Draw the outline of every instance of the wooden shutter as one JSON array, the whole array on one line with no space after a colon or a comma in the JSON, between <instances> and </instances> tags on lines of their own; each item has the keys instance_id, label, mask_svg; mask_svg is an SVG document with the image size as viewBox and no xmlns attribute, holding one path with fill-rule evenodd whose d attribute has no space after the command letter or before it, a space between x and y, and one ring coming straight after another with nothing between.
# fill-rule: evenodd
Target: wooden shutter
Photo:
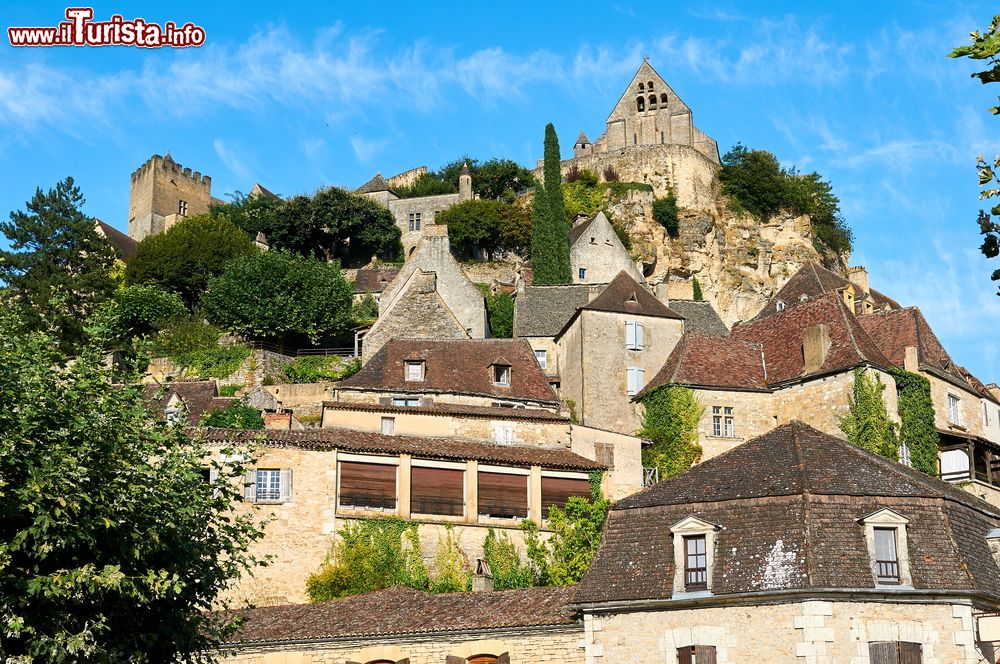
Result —
<instances>
[{"instance_id":1,"label":"wooden shutter","mask_svg":"<svg viewBox=\"0 0 1000 664\"><path fill-rule=\"evenodd\" d=\"M575 496L591 498L591 489L589 480L585 479L556 478L552 477L542 477L541 482L542 515L547 516L550 507L554 505L562 507L570 497Z\"/></svg>"},{"instance_id":2,"label":"wooden shutter","mask_svg":"<svg viewBox=\"0 0 1000 664\"><path fill-rule=\"evenodd\" d=\"M869 642L869 655L871 664L899 664L898 662L896 642Z\"/></svg>"},{"instance_id":3,"label":"wooden shutter","mask_svg":"<svg viewBox=\"0 0 1000 664\"><path fill-rule=\"evenodd\" d=\"M256 470L250 470L246 472L244 483L244 499L248 502L255 502L256 498Z\"/></svg>"},{"instance_id":4,"label":"wooden shutter","mask_svg":"<svg viewBox=\"0 0 1000 664\"><path fill-rule=\"evenodd\" d=\"M677 660L678 664L694 664L694 646L685 646L677 649Z\"/></svg>"},{"instance_id":5,"label":"wooden shutter","mask_svg":"<svg viewBox=\"0 0 1000 664\"><path fill-rule=\"evenodd\" d=\"M512 518L517 517L524 518L528 516L527 476L501 473L478 472L478 493L479 513L501 518Z\"/></svg>"},{"instance_id":6,"label":"wooden shutter","mask_svg":"<svg viewBox=\"0 0 1000 664\"><path fill-rule=\"evenodd\" d=\"M449 469L411 466L411 513L458 516L464 516L464 471L460 469Z\"/></svg>"},{"instance_id":7,"label":"wooden shutter","mask_svg":"<svg viewBox=\"0 0 1000 664\"><path fill-rule=\"evenodd\" d=\"M280 469L280 500L283 502L291 501L292 497L292 469L286 468Z\"/></svg>"},{"instance_id":8,"label":"wooden shutter","mask_svg":"<svg viewBox=\"0 0 1000 664\"><path fill-rule=\"evenodd\" d=\"M510 657L508 652L504 652L499 656L497 660L498 664L510 664Z\"/></svg>"},{"instance_id":9,"label":"wooden shutter","mask_svg":"<svg viewBox=\"0 0 1000 664\"><path fill-rule=\"evenodd\" d=\"M695 664L716 664L716 650L715 646L700 646L694 646Z\"/></svg>"},{"instance_id":10,"label":"wooden shutter","mask_svg":"<svg viewBox=\"0 0 1000 664\"><path fill-rule=\"evenodd\" d=\"M625 321L626 343L626 349L635 349L637 341L636 328L636 324L631 321Z\"/></svg>"},{"instance_id":11,"label":"wooden shutter","mask_svg":"<svg viewBox=\"0 0 1000 664\"><path fill-rule=\"evenodd\" d=\"M595 443L595 460L600 464L606 466L608 470L614 470L614 445L610 443Z\"/></svg>"},{"instance_id":12,"label":"wooden shutter","mask_svg":"<svg viewBox=\"0 0 1000 664\"><path fill-rule=\"evenodd\" d=\"M635 330L635 346L638 350L642 350L644 345L644 336L643 325L637 322L634 324Z\"/></svg>"},{"instance_id":13,"label":"wooden shutter","mask_svg":"<svg viewBox=\"0 0 1000 664\"><path fill-rule=\"evenodd\" d=\"M397 467L393 465L341 461L340 466L340 484L339 505L366 508L395 510L396 505L396 477Z\"/></svg>"},{"instance_id":14,"label":"wooden shutter","mask_svg":"<svg viewBox=\"0 0 1000 664\"><path fill-rule=\"evenodd\" d=\"M898 660L899 664L922 664L922 646L920 643L908 642L898 642Z\"/></svg>"}]
</instances>

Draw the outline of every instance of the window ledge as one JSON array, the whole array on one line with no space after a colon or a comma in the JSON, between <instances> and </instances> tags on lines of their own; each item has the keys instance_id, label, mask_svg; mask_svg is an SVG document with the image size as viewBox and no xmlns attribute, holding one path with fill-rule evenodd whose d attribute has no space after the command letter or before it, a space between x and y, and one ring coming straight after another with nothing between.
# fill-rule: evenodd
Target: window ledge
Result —
<instances>
[{"instance_id":1,"label":"window ledge","mask_svg":"<svg viewBox=\"0 0 1000 664\"><path fill-rule=\"evenodd\" d=\"M682 591L673 593L671 600L672 599L684 600L691 599L695 599L713 597L713 593L709 590L700 590L698 591Z\"/></svg>"},{"instance_id":2,"label":"window ledge","mask_svg":"<svg viewBox=\"0 0 1000 664\"><path fill-rule=\"evenodd\" d=\"M252 504L259 505L277 505L290 503L292 501L280 500L254 500Z\"/></svg>"},{"instance_id":3,"label":"window ledge","mask_svg":"<svg viewBox=\"0 0 1000 664\"><path fill-rule=\"evenodd\" d=\"M710 434L705 434L705 438L709 438L715 440L738 441L742 441L746 438L739 436L717 436Z\"/></svg>"}]
</instances>

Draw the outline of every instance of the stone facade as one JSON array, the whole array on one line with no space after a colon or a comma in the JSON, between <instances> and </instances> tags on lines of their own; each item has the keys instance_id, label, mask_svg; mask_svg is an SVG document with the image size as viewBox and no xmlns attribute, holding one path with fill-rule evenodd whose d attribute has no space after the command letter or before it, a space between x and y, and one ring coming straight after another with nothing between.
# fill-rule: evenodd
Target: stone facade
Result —
<instances>
[{"instance_id":1,"label":"stone facade","mask_svg":"<svg viewBox=\"0 0 1000 664\"><path fill-rule=\"evenodd\" d=\"M581 223L571 231L570 264L574 284L605 284L610 282L623 270L640 284L644 278L625 249L611 224L603 212L599 212L593 219Z\"/></svg>"},{"instance_id":2,"label":"stone facade","mask_svg":"<svg viewBox=\"0 0 1000 664\"><path fill-rule=\"evenodd\" d=\"M140 241L150 235L162 233L175 223L188 216L206 213L211 202L211 178L175 162L168 151L167 156L154 155L131 175L128 225L130 238Z\"/></svg>"}]
</instances>

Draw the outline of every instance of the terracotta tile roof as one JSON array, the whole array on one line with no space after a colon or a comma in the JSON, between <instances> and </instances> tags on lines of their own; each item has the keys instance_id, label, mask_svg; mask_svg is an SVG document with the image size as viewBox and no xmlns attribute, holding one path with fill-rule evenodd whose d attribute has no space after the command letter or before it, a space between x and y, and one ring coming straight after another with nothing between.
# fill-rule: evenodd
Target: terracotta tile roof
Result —
<instances>
[{"instance_id":1,"label":"terracotta tile roof","mask_svg":"<svg viewBox=\"0 0 1000 664\"><path fill-rule=\"evenodd\" d=\"M339 383L338 388L365 389L411 393L453 393L486 396L502 399L558 403L558 398L539 365L529 344L524 339L458 339L454 340L402 339L397 338L389 341L353 376ZM505 358L511 367L510 387L495 385L492 365L499 358ZM420 381L405 381L405 361L416 359L423 360L425 364L424 379Z\"/></svg>"},{"instance_id":2,"label":"terracotta tile roof","mask_svg":"<svg viewBox=\"0 0 1000 664\"><path fill-rule=\"evenodd\" d=\"M563 329L579 308L588 303L592 288L585 284L571 285L528 286L515 297L514 337L554 337Z\"/></svg>"},{"instance_id":3,"label":"terracotta tile roof","mask_svg":"<svg viewBox=\"0 0 1000 664\"><path fill-rule=\"evenodd\" d=\"M762 347L758 344L726 337L708 336L698 333L688 333L683 335L663 366L656 375L637 396L637 400L658 387L669 384L735 389L767 390L767 382L764 369Z\"/></svg>"},{"instance_id":4,"label":"terracotta tile roof","mask_svg":"<svg viewBox=\"0 0 1000 664\"><path fill-rule=\"evenodd\" d=\"M334 428L298 430L273 429L259 430L243 430L216 428L191 429L191 435L202 435L209 443L244 442L256 442L268 448L293 448L320 451L336 450L361 453L392 454L410 454L424 458L483 461L525 467L536 465L544 467L586 471L604 468L604 465L581 456L564 447L541 447L514 445L500 445L496 443L455 438L442 438L396 435L384 435L380 433Z\"/></svg>"},{"instance_id":5,"label":"terracotta tile roof","mask_svg":"<svg viewBox=\"0 0 1000 664\"><path fill-rule=\"evenodd\" d=\"M134 256L137 250L138 242L124 233L119 231L103 221L97 220L99 231L108 241L115 251L117 255L123 262L128 263Z\"/></svg>"},{"instance_id":6,"label":"terracotta tile roof","mask_svg":"<svg viewBox=\"0 0 1000 664\"><path fill-rule=\"evenodd\" d=\"M851 285L848 279L814 262L810 261L804 264L772 298L764 308L751 320L756 321L773 316L778 313L776 304L779 300L789 307L805 302L817 299L829 293L838 291Z\"/></svg>"},{"instance_id":7,"label":"terracotta tile roof","mask_svg":"<svg viewBox=\"0 0 1000 664\"><path fill-rule=\"evenodd\" d=\"M414 414L438 415L511 420L545 421L570 423L569 417L556 412L538 408L520 408L475 406L443 403L426 406L396 406L381 404L324 401L322 407L337 410Z\"/></svg>"},{"instance_id":8,"label":"terracotta tile roof","mask_svg":"<svg viewBox=\"0 0 1000 664\"><path fill-rule=\"evenodd\" d=\"M910 569L916 590L975 590L1000 599L1000 569L989 551L984 535L1000 523L1000 510L951 485L865 451L795 421L614 504L606 522L602 544L585 578L578 587L576 602L585 603L670 598L673 594L674 558L671 526L692 515L717 527L711 592L716 597L741 593L801 589L875 589L863 529L858 520L886 507L907 518Z\"/></svg>"},{"instance_id":9,"label":"terracotta tile roof","mask_svg":"<svg viewBox=\"0 0 1000 664\"><path fill-rule=\"evenodd\" d=\"M763 347L768 385L774 385L804 377L804 360L802 350L803 333L806 328L821 324L826 325L830 340L830 346L825 362L815 374L819 375L844 370L867 363L887 370L893 364L881 351L838 293L833 292L784 310L781 314L736 325L730 333L734 339L759 344Z\"/></svg>"},{"instance_id":10,"label":"terracotta tile roof","mask_svg":"<svg viewBox=\"0 0 1000 664\"><path fill-rule=\"evenodd\" d=\"M680 320L684 317L672 310L637 282L623 270L615 277L599 295L582 308L587 310L676 319Z\"/></svg>"},{"instance_id":11,"label":"terracotta tile roof","mask_svg":"<svg viewBox=\"0 0 1000 664\"><path fill-rule=\"evenodd\" d=\"M903 307L898 302L873 288L869 288L868 294L871 297L874 307L881 310L886 308L893 309L900 309Z\"/></svg>"},{"instance_id":12,"label":"terracotta tile roof","mask_svg":"<svg viewBox=\"0 0 1000 664\"><path fill-rule=\"evenodd\" d=\"M400 270L397 268L384 268L378 269L362 268L357 271L355 280L353 284L353 291L355 294L374 293L380 293L384 291L398 274Z\"/></svg>"},{"instance_id":13,"label":"terracotta tile roof","mask_svg":"<svg viewBox=\"0 0 1000 664\"><path fill-rule=\"evenodd\" d=\"M380 172L378 173L367 182L356 189L354 193L373 193L387 191L394 193Z\"/></svg>"},{"instance_id":14,"label":"terracotta tile roof","mask_svg":"<svg viewBox=\"0 0 1000 664\"><path fill-rule=\"evenodd\" d=\"M696 332L710 336L729 336L729 330L710 302L706 301L684 300L673 300L669 301L669 308L682 316L685 320L684 332Z\"/></svg>"},{"instance_id":15,"label":"terracotta tile roof","mask_svg":"<svg viewBox=\"0 0 1000 664\"><path fill-rule=\"evenodd\" d=\"M538 587L501 591L433 594L407 588L396 587L360 595L318 603L255 608L236 611L244 620L242 627L227 641L231 644L333 639L339 638L451 632L461 630L480 630L571 625L577 622L574 611L569 608L573 593L573 587Z\"/></svg>"},{"instance_id":16,"label":"terracotta tile roof","mask_svg":"<svg viewBox=\"0 0 1000 664\"><path fill-rule=\"evenodd\" d=\"M144 399L162 420L166 417L164 410L173 396L176 395L183 400L187 410L187 421L192 424L196 424L204 415L218 408L224 408L238 401L237 397L218 397L217 383L214 379L203 381L177 381L161 384L144 384L143 389Z\"/></svg>"}]
</instances>

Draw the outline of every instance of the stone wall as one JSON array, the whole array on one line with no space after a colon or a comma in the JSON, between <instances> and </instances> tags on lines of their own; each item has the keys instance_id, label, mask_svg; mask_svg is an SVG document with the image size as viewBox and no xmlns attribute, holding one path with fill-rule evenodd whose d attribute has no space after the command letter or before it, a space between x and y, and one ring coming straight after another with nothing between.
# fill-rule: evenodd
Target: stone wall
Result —
<instances>
[{"instance_id":1,"label":"stone wall","mask_svg":"<svg viewBox=\"0 0 1000 664\"><path fill-rule=\"evenodd\" d=\"M598 214L597 218L592 221L584 234L570 247L570 260L573 283L605 284L610 282L623 270L639 283L643 283L643 276L625 249L607 218L602 214ZM584 276L580 276L580 269L586 270Z\"/></svg>"},{"instance_id":2,"label":"stone wall","mask_svg":"<svg viewBox=\"0 0 1000 664\"><path fill-rule=\"evenodd\" d=\"M211 200L211 178L174 162L169 154L165 157L154 155L131 175L129 213L129 236L138 241L152 234L162 233L167 228L166 217L180 213L179 200L187 203L186 216L206 213Z\"/></svg>"},{"instance_id":3,"label":"stone wall","mask_svg":"<svg viewBox=\"0 0 1000 664\"><path fill-rule=\"evenodd\" d=\"M943 431L951 430L957 435L985 436L986 432L984 427L981 396L960 388L938 377L923 371L920 373L930 381L931 395L935 413L935 426ZM959 398L959 422L955 423L950 420L948 401L948 395L953 395Z\"/></svg>"},{"instance_id":4,"label":"stone wall","mask_svg":"<svg viewBox=\"0 0 1000 664\"><path fill-rule=\"evenodd\" d=\"M235 385L248 390L264 382L265 377L279 375L283 372L283 368L295 358L268 351L255 348L245 359L238 370L229 376L216 379L219 386ZM198 375L196 371L179 366L171 357L161 357L152 359L141 382L166 382L179 379L208 378Z\"/></svg>"},{"instance_id":5,"label":"stone wall","mask_svg":"<svg viewBox=\"0 0 1000 664\"><path fill-rule=\"evenodd\" d=\"M870 664L868 643L872 641L907 641L923 644L923 664L979 664L986 661L975 645L973 607L965 601L940 599L934 603L807 601L772 604L696 608L585 616L587 664L651 661L676 662L677 648L692 645L716 646L717 664L732 664L761 661L812 664Z\"/></svg>"},{"instance_id":6,"label":"stone wall","mask_svg":"<svg viewBox=\"0 0 1000 664\"><path fill-rule=\"evenodd\" d=\"M573 424L570 428L572 451L582 456L602 462L607 462L608 458L602 458L601 446L609 446L613 449L609 455L611 466L605 476L602 489L606 497L612 500L618 500L634 493L642 488L642 439L636 436L629 435Z\"/></svg>"},{"instance_id":7,"label":"stone wall","mask_svg":"<svg viewBox=\"0 0 1000 664\"><path fill-rule=\"evenodd\" d=\"M408 256L423 236L425 227L435 225L435 214L462 201L458 193L422 197L410 198L389 199L386 204L396 219L397 225L402 231L402 241L404 249L404 255ZM409 231L409 214L420 214L421 226L420 230Z\"/></svg>"},{"instance_id":8,"label":"stone wall","mask_svg":"<svg viewBox=\"0 0 1000 664\"><path fill-rule=\"evenodd\" d=\"M508 652L511 664L584 664L584 651L579 642L583 631L579 624L553 627L525 628L514 630L492 630L479 633L386 636L361 639L330 640L309 644L298 644L283 646L242 648L225 654L222 660L228 664L342 664L346 662L407 661L411 664L443 664L448 656L467 658L483 654L499 655Z\"/></svg>"}]
</instances>

